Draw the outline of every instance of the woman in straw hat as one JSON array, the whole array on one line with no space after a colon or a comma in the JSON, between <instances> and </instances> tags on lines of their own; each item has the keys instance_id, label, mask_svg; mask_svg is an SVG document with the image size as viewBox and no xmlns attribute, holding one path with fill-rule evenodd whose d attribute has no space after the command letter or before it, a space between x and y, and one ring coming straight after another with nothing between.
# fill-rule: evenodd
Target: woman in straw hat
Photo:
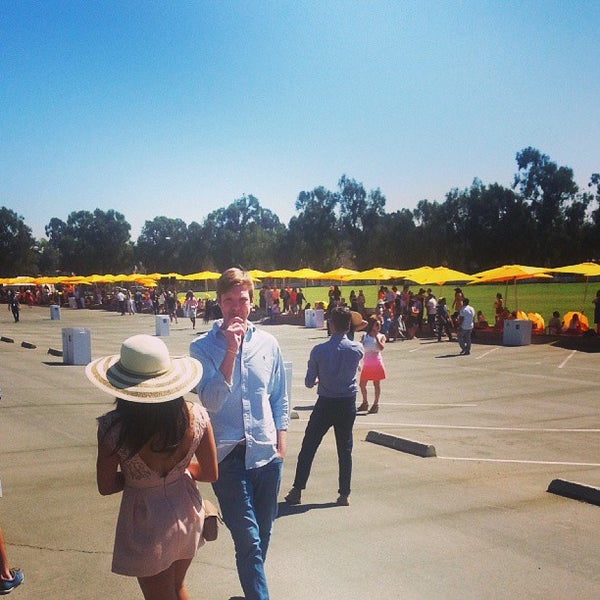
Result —
<instances>
[{"instance_id":1,"label":"woman in straw hat","mask_svg":"<svg viewBox=\"0 0 600 600\"><path fill-rule=\"evenodd\" d=\"M218 475L215 443L208 415L201 405L185 401L183 396L198 384L202 371L200 363L191 357L171 358L163 340L149 335L136 335L124 341L119 355L107 356L91 362L86 368L86 375L95 386L116 397L116 408L98 419L97 483L100 494L105 495L123 492L115 536L112 571L119 574L136 577L146 600L188 600L184 584L185 575L198 547L204 543L202 533L204 512L202 500L195 481L214 482Z\"/></svg>"}]
</instances>

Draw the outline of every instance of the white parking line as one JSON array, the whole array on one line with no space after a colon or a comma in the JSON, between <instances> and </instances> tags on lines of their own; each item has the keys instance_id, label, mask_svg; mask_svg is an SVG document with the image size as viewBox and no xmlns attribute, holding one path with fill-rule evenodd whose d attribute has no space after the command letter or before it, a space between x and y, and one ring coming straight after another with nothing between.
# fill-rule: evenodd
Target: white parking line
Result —
<instances>
[{"instance_id":1,"label":"white parking line","mask_svg":"<svg viewBox=\"0 0 600 600\"><path fill-rule=\"evenodd\" d=\"M496 347L491 349L486 352L475 357L475 360L478 360L487 356L493 352L494 352L500 349L500 347Z\"/></svg>"},{"instance_id":2,"label":"white parking line","mask_svg":"<svg viewBox=\"0 0 600 600\"><path fill-rule=\"evenodd\" d=\"M536 433L600 433L600 428L537 428L515 427L478 426L458 425L436 425L432 424L400 423L384 422L375 420L370 416L364 418L360 417L356 422L357 425L378 426L384 426L393 429L410 428L421 429L440 429L463 430L498 431Z\"/></svg>"},{"instance_id":3,"label":"white parking line","mask_svg":"<svg viewBox=\"0 0 600 600\"><path fill-rule=\"evenodd\" d=\"M564 360L558 367L559 369L564 367L569 360L576 354L577 350L573 350Z\"/></svg>"},{"instance_id":4,"label":"white parking line","mask_svg":"<svg viewBox=\"0 0 600 600\"><path fill-rule=\"evenodd\" d=\"M528 460L506 459L477 458L455 457L437 456L437 458L444 460L462 461L481 462L506 463L529 464L551 465L568 466L586 466L599 467L600 463L569 462L557 461Z\"/></svg>"}]
</instances>

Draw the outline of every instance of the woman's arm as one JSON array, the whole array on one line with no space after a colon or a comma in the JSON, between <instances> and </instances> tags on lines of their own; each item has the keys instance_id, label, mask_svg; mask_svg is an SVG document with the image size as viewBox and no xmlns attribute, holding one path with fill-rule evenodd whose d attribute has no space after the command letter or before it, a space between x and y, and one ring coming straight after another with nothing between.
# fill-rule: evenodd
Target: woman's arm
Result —
<instances>
[{"instance_id":1,"label":"woman's arm","mask_svg":"<svg viewBox=\"0 0 600 600\"><path fill-rule=\"evenodd\" d=\"M121 492L124 486L124 475L119 469L119 459L117 454L112 452L112 450L103 439L104 435L98 432L98 438L97 473L97 482L98 490L101 495L108 495Z\"/></svg>"},{"instance_id":2,"label":"woman's arm","mask_svg":"<svg viewBox=\"0 0 600 600\"><path fill-rule=\"evenodd\" d=\"M216 446L211 422L207 422L207 426L196 450L195 455L197 461L191 462L187 467L194 480L212 483L218 479L218 468Z\"/></svg>"}]
</instances>

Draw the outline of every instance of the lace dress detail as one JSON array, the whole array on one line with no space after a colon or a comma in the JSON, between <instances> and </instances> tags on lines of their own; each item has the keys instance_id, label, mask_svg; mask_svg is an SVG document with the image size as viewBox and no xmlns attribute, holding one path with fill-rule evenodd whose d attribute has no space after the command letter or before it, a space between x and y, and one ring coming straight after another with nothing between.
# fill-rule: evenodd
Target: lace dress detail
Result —
<instances>
[{"instance_id":1,"label":"lace dress detail","mask_svg":"<svg viewBox=\"0 0 600 600\"><path fill-rule=\"evenodd\" d=\"M208 414L201 405L195 403L190 407L193 423L193 438L186 456L164 477L149 468L138 454L127 459L127 451L120 450L118 454L125 481L116 529L112 567L112 571L119 574L138 577L146 577L155 575L166 569L176 560L193 558L197 549L203 544L202 531L204 516L201 497L196 484L187 468L207 427ZM97 419L100 436L108 431L105 438L110 445L115 446L119 431L119 425L109 429L117 416L114 410Z\"/></svg>"}]
</instances>

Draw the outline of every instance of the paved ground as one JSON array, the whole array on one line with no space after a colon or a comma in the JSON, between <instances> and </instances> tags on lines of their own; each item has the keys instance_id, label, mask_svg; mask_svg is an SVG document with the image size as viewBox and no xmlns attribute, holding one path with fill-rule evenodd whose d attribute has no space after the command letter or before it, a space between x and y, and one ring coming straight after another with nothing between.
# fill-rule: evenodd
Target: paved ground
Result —
<instances>
[{"instance_id":1,"label":"paved ground","mask_svg":"<svg viewBox=\"0 0 600 600\"><path fill-rule=\"evenodd\" d=\"M389 377L383 384L382 409L378 415L357 418L352 503L348 508L336 507L337 468L333 435L328 435L318 453L303 505L291 509L282 504L270 551L268 570L273 600L344 599L410 600L490 598L594 599L600 597L599 541L600 507L547 493L548 484L556 477L600 487L599 356L541 345L511 347L474 345L471 356L459 357L457 344L421 339L387 345L384 355ZM49 348L62 349L62 327L89 327L93 357L117 351L121 340L134 333L156 333L152 315L124 316L98 311L61 309L61 321L51 321L48 308L22 309L22 322L15 324L5 306L0 306L0 334L15 342L0 342L0 473L4 495L0 502L0 521L7 537L10 561L24 569L26 581L13 597L27 599L128 599L140 597L135 581L109 573L112 542L119 497L99 497L95 487L95 418L110 408L110 400L86 382L82 366L63 365L62 358L47 354ZM292 421L281 499L290 486L304 429L315 395L302 386L309 348L326 338L325 331L289 325L267 326L279 338L286 360L293 362L292 405L300 418ZM219 540L200 549L186 580L192 599L225 600L240 593L229 534L223 529ZM436 446L437 458L421 458L364 441L372 429ZM185 353L195 334L185 318L164 338L173 353ZM211 487L202 486L203 493L212 498ZM38 347L22 347L24 341Z\"/></svg>"}]
</instances>

